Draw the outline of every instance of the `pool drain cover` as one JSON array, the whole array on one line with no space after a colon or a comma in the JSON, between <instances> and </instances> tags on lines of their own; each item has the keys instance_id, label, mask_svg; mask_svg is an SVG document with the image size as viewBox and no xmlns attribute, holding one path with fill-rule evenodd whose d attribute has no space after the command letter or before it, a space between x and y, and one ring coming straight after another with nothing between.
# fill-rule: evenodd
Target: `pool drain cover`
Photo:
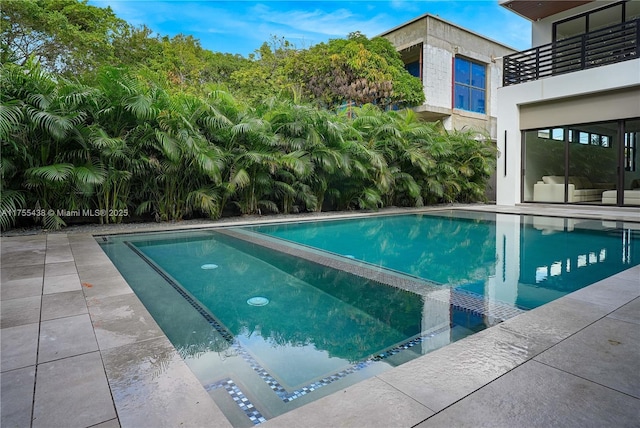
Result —
<instances>
[{"instance_id":1,"label":"pool drain cover","mask_svg":"<svg viewBox=\"0 0 640 428\"><path fill-rule=\"evenodd\" d=\"M218 265L214 264L203 264L201 267L201 269L206 270L210 270L218 268Z\"/></svg>"},{"instance_id":2,"label":"pool drain cover","mask_svg":"<svg viewBox=\"0 0 640 428\"><path fill-rule=\"evenodd\" d=\"M252 306L264 306L268 304L270 300L265 297L253 297L249 299L248 298L247 303Z\"/></svg>"}]
</instances>

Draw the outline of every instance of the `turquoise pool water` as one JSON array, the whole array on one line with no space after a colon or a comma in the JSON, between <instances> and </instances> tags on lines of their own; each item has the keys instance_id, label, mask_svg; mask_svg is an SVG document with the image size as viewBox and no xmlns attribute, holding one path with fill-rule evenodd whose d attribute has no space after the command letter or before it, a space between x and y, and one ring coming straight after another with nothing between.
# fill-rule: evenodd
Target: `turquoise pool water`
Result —
<instances>
[{"instance_id":1,"label":"turquoise pool water","mask_svg":"<svg viewBox=\"0 0 640 428\"><path fill-rule=\"evenodd\" d=\"M639 232L596 221L457 212L372 217L166 233L111 236L98 241L188 364L234 426L251 426L400 364L640 263Z\"/></svg>"}]
</instances>

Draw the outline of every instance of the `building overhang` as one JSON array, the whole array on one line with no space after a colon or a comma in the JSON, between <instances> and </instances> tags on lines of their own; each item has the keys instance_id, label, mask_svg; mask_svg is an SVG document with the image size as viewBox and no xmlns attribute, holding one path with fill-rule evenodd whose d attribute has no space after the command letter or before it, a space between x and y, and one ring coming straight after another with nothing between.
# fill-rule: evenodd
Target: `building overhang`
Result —
<instances>
[{"instance_id":1,"label":"building overhang","mask_svg":"<svg viewBox=\"0 0 640 428\"><path fill-rule=\"evenodd\" d=\"M595 1L593 0L532 0L501 0L500 5L514 12L523 17L532 21L536 21L556 14Z\"/></svg>"},{"instance_id":2,"label":"building overhang","mask_svg":"<svg viewBox=\"0 0 640 428\"><path fill-rule=\"evenodd\" d=\"M419 119L429 122L433 122L441 120L452 115L452 109L434 106L424 104L412 108L417 115Z\"/></svg>"}]
</instances>

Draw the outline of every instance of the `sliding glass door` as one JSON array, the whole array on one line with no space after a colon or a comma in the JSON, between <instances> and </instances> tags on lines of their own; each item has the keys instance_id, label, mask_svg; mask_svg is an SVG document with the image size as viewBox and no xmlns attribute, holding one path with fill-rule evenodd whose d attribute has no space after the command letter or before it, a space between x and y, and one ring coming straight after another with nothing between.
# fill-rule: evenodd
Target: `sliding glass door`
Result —
<instances>
[{"instance_id":1,"label":"sliding glass door","mask_svg":"<svg viewBox=\"0 0 640 428\"><path fill-rule=\"evenodd\" d=\"M621 205L640 205L640 119L625 121L622 142L623 147L622 160L623 181L622 185L624 190L621 195L622 198Z\"/></svg>"},{"instance_id":2,"label":"sliding glass door","mask_svg":"<svg viewBox=\"0 0 640 428\"><path fill-rule=\"evenodd\" d=\"M616 204L618 153L619 149L618 138L618 121L595 124L580 125L568 127L568 168L569 182L575 185L570 189L568 202L577 203L589 203L598 204L607 202L602 196L610 195Z\"/></svg>"},{"instance_id":3,"label":"sliding glass door","mask_svg":"<svg viewBox=\"0 0 640 428\"><path fill-rule=\"evenodd\" d=\"M523 166L522 202L538 202L606 205L640 205L640 119L633 119L535 129L523 132Z\"/></svg>"}]
</instances>

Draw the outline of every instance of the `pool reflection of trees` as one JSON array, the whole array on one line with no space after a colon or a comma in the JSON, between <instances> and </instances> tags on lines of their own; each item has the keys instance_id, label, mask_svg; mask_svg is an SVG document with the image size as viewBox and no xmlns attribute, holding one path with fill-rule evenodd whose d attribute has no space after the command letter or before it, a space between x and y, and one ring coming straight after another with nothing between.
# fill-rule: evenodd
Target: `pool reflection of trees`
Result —
<instances>
[{"instance_id":1,"label":"pool reflection of trees","mask_svg":"<svg viewBox=\"0 0 640 428\"><path fill-rule=\"evenodd\" d=\"M430 215L408 215L402 216L367 218L359 221L351 220L316 223L317 228L306 224L287 224L268 227L257 227L256 231L290 240L340 254L352 254L358 259L373 264L396 270L428 280L444 284L454 285L487 278L495 275L496 247L495 222L486 220Z\"/></svg>"},{"instance_id":2,"label":"pool reflection of trees","mask_svg":"<svg viewBox=\"0 0 640 428\"><path fill-rule=\"evenodd\" d=\"M189 284L188 291L220 319L233 335L250 335L259 333L271 346L313 346L317 349L327 351L329 355L356 362L422 333L424 303L421 296L301 259L295 258L226 236L214 234L215 239L189 240L189 246L176 242L164 255L168 260L180 254L189 260L214 261L225 268L212 271L178 268L168 272L182 284ZM461 222L446 218L437 218L427 227L416 224L411 227L406 237L399 238L394 227L385 227L381 221L371 222L368 228L354 229L361 236L376 236L385 257L398 259L408 255L416 259L415 273L436 273L441 282L463 282L476 277L488 277L495 265L495 229L485 223L473 221ZM209 328L208 332L184 330L184 337L171 339L184 355L194 355L209 351L225 353L229 345L216 331ZM271 302L262 308L247 305L247 298L265 295ZM342 237L330 235L338 241ZM417 240L419 251L414 251ZM441 310L445 313L450 309L446 307ZM155 260L162 266L163 260Z\"/></svg>"}]
</instances>

